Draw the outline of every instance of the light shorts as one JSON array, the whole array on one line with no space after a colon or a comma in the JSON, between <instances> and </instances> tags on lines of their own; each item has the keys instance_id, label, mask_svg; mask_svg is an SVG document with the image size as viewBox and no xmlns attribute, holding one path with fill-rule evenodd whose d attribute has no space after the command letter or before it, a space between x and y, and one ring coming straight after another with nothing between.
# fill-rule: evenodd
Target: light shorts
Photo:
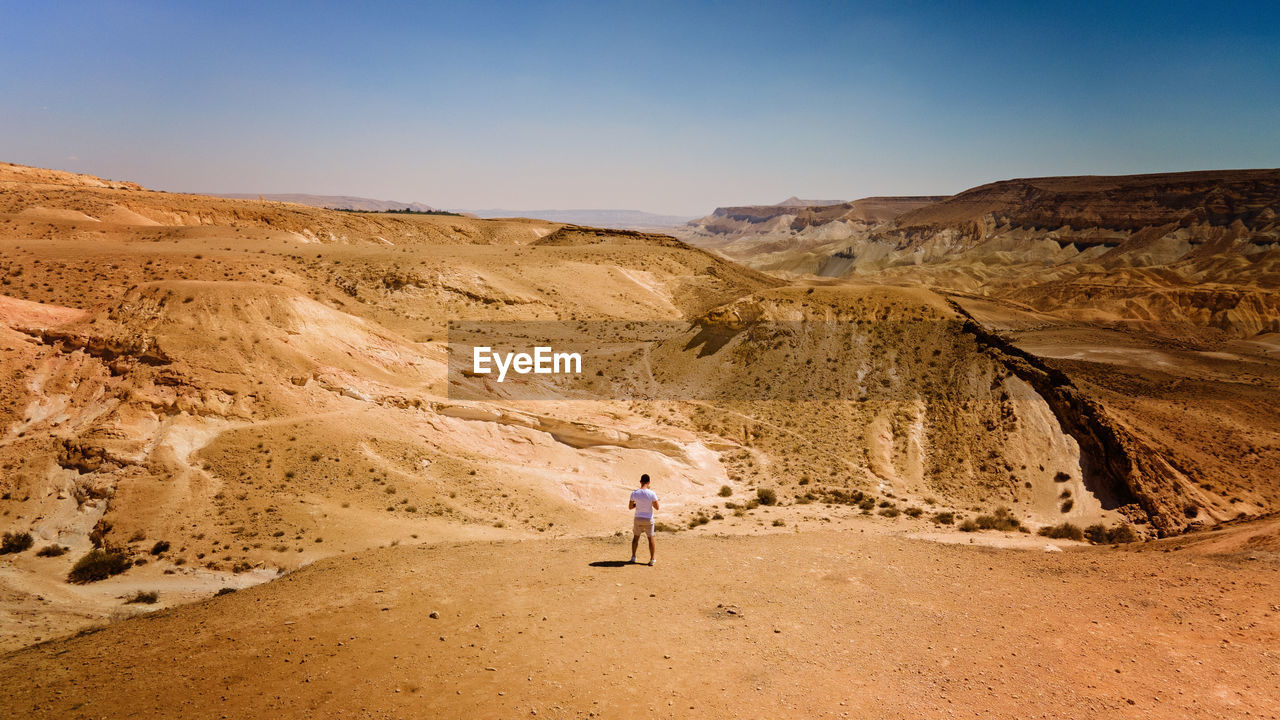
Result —
<instances>
[{"instance_id":1,"label":"light shorts","mask_svg":"<svg viewBox=\"0 0 1280 720\"><path fill-rule=\"evenodd\" d=\"M636 517L633 522L633 534L636 538L642 535L646 535L653 538L654 532L654 520L651 518L640 518Z\"/></svg>"}]
</instances>

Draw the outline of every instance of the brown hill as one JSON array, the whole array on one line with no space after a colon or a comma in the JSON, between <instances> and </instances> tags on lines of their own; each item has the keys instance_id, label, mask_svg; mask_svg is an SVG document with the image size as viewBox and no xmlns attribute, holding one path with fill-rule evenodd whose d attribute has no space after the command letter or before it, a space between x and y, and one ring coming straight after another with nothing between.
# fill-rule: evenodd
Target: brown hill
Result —
<instances>
[{"instance_id":1,"label":"brown hill","mask_svg":"<svg viewBox=\"0 0 1280 720\"><path fill-rule=\"evenodd\" d=\"M896 224L902 230L983 222L996 226L1050 230L1064 227L1076 230L1099 228L1132 232L1143 228L1172 224L1184 227L1194 225L1227 226L1238 222L1251 231L1276 227L1280 210L1280 169L1259 169L1170 173L1121 176L1082 176L1015 179L980 186L903 214Z\"/></svg>"}]
</instances>

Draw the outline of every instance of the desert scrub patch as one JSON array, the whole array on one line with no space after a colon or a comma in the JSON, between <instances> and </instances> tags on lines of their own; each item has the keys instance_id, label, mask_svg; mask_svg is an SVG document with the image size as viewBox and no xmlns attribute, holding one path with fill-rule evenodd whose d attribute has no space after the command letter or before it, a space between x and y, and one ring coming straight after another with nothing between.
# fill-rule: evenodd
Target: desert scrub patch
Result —
<instances>
[{"instance_id":1,"label":"desert scrub patch","mask_svg":"<svg viewBox=\"0 0 1280 720\"><path fill-rule=\"evenodd\" d=\"M733 493L732 488L727 485L722 485L719 491L719 497L730 497Z\"/></svg>"},{"instance_id":2,"label":"desert scrub patch","mask_svg":"<svg viewBox=\"0 0 1280 720\"><path fill-rule=\"evenodd\" d=\"M127 570L132 564L129 558L122 552L101 548L94 548L79 559L72 568L68 575L68 581L77 584L99 581Z\"/></svg>"},{"instance_id":3,"label":"desert scrub patch","mask_svg":"<svg viewBox=\"0 0 1280 720\"><path fill-rule=\"evenodd\" d=\"M918 518L923 514L923 510L920 508L915 506L911 506L904 510L905 514L913 518Z\"/></svg>"},{"instance_id":4,"label":"desert scrub patch","mask_svg":"<svg viewBox=\"0 0 1280 720\"><path fill-rule=\"evenodd\" d=\"M153 604L157 602L159 595L157 591L139 591L125 600L125 604Z\"/></svg>"},{"instance_id":5,"label":"desert scrub patch","mask_svg":"<svg viewBox=\"0 0 1280 720\"><path fill-rule=\"evenodd\" d=\"M1066 513L1070 512L1074 505L1074 501L1071 499L1067 499L1061 503L1060 510L1062 513Z\"/></svg>"},{"instance_id":6,"label":"desert scrub patch","mask_svg":"<svg viewBox=\"0 0 1280 720\"><path fill-rule=\"evenodd\" d=\"M896 507L891 504L889 506L881 508L878 512L880 515L891 518L896 517L901 514L901 511Z\"/></svg>"},{"instance_id":7,"label":"desert scrub patch","mask_svg":"<svg viewBox=\"0 0 1280 720\"><path fill-rule=\"evenodd\" d=\"M954 523L955 517L954 513L949 511L943 511L935 514L932 519L935 523L943 525L950 525Z\"/></svg>"},{"instance_id":8,"label":"desert scrub patch","mask_svg":"<svg viewBox=\"0 0 1280 720\"><path fill-rule=\"evenodd\" d=\"M1084 540L1084 531L1077 525L1070 523L1062 523L1058 525L1041 528L1037 533L1041 536L1058 539L1069 539L1079 541Z\"/></svg>"},{"instance_id":9,"label":"desert scrub patch","mask_svg":"<svg viewBox=\"0 0 1280 720\"><path fill-rule=\"evenodd\" d=\"M31 548L35 542L29 532L5 532L0 540L0 554L21 553Z\"/></svg>"},{"instance_id":10,"label":"desert scrub patch","mask_svg":"<svg viewBox=\"0 0 1280 720\"><path fill-rule=\"evenodd\" d=\"M1012 531L1020 529L1021 523L1011 512L1008 508L1000 507L995 510L991 515L981 515L976 518L975 521L979 529L986 530L991 530Z\"/></svg>"},{"instance_id":11,"label":"desert scrub patch","mask_svg":"<svg viewBox=\"0 0 1280 720\"><path fill-rule=\"evenodd\" d=\"M760 504L770 506L775 505L777 501L776 491L770 488L761 488L757 490L757 499Z\"/></svg>"},{"instance_id":12,"label":"desert scrub patch","mask_svg":"<svg viewBox=\"0 0 1280 720\"><path fill-rule=\"evenodd\" d=\"M36 555L40 557L58 557L65 554L69 551L69 548L56 544L52 544L44 547L37 551Z\"/></svg>"},{"instance_id":13,"label":"desert scrub patch","mask_svg":"<svg viewBox=\"0 0 1280 720\"><path fill-rule=\"evenodd\" d=\"M1136 534L1128 524L1122 524L1109 528L1099 523L1090 526L1084 529L1083 534L1090 542L1097 544L1121 544L1134 542L1138 539Z\"/></svg>"}]
</instances>

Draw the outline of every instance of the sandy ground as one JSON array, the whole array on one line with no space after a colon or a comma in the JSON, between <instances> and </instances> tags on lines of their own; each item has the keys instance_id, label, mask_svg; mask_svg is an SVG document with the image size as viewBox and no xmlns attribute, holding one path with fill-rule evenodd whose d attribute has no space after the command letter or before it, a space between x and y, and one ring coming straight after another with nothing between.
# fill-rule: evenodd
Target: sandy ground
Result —
<instances>
[{"instance_id":1,"label":"sandy ground","mask_svg":"<svg viewBox=\"0 0 1280 720\"><path fill-rule=\"evenodd\" d=\"M41 645L6 656L0 674L0 716L19 718L132 717L887 717L1090 717L1169 718L1277 717L1280 700L1280 569L1274 552L1210 556L1168 551L1168 541L1143 545L1143 551L1093 547L1056 553L939 544L869 532L848 531L741 536L661 536L657 566L626 565L626 538L527 541L390 548L322 561L266 585L111 625L101 631Z\"/></svg>"}]
</instances>

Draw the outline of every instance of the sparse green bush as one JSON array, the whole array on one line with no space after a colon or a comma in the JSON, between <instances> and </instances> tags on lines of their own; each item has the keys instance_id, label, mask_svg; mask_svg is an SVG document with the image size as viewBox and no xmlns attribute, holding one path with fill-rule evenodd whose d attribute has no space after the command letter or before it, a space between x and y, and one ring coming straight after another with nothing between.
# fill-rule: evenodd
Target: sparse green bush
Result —
<instances>
[{"instance_id":1,"label":"sparse green bush","mask_svg":"<svg viewBox=\"0 0 1280 720\"><path fill-rule=\"evenodd\" d=\"M57 557L67 553L70 548L56 544L51 544L40 549L36 554L40 557Z\"/></svg>"},{"instance_id":2,"label":"sparse green bush","mask_svg":"<svg viewBox=\"0 0 1280 720\"><path fill-rule=\"evenodd\" d=\"M29 532L5 532L2 539L0 539L0 554L21 553L31 548L34 543L33 539Z\"/></svg>"},{"instance_id":3,"label":"sparse green bush","mask_svg":"<svg viewBox=\"0 0 1280 720\"><path fill-rule=\"evenodd\" d=\"M131 566L131 561L125 554L118 551L95 547L77 561L69 573L68 578L69 582L80 584L102 580L125 571Z\"/></svg>"},{"instance_id":4,"label":"sparse green bush","mask_svg":"<svg viewBox=\"0 0 1280 720\"><path fill-rule=\"evenodd\" d=\"M727 485L723 485L719 491L719 496L724 497L730 497L733 493L732 488Z\"/></svg>"},{"instance_id":5,"label":"sparse green bush","mask_svg":"<svg viewBox=\"0 0 1280 720\"><path fill-rule=\"evenodd\" d=\"M980 529L977 523L972 519L967 519L958 526L958 529L964 532L974 532Z\"/></svg>"},{"instance_id":6,"label":"sparse green bush","mask_svg":"<svg viewBox=\"0 0 1280 720\"><path fill-rule=\"evenodd\" d=\"M875 507L876 503L873 497L864 497L858 504L859 508L866 512L872 511Z\"/></svg>"},{"instance_id":7,"label":"sparse green bush","mask_svg":"<svg viewBox=\"0 0 1280 720\"><path fill-rule=\"evenodd\" d=\"M1041 528L1037 533L1041 536L1059 539L1069 539L1079 541L1084 540L1085 534L1083 530L1077 525L1070 523L1063 523L1058 525Z\"/></svg>"},{"instance_id":8,"label":"sparse green bush","mask_svg":"<svg viewBox=\"0 0 1280 720\"><path fill-rule=\"evenodd\" d=\"M902 513L897 507L890 505L890 506L881 508L878 514L891 518L896 517Z\"/></svg>"},{"instance_id":9,"label":"sparse green bush","mask_svg":"<svg viewBox=\"0 0 1280 720\"><path fill-rule=\"evenodd\" d=\"M955 516L953 512L946 511L936 513L933 517L933 522L944 525L950 525L954 523Z\"/></svg>"},{"instance_id":10,"label":"sparse green bush","mask_svg":"<svg viewBox=\"0 0 1280 720\"><path fill-rule=\"evenodd\" d=\"M776 492L770 488L761 488L757 490L757 498L760 504L771 506L776 504L777 500Z\"/></svg>"},{"instance_id":11,"label":"sparse green bush","mask_svg":"<svg viewBox=\"0 0 1280 720\"><path fill-rule=\"evenodd\" d=\"M918 507L913 506L905 509L904 512L909 516L913 518L918 518L923 514L923 510Z\"/></svg>"}]
</instances>

